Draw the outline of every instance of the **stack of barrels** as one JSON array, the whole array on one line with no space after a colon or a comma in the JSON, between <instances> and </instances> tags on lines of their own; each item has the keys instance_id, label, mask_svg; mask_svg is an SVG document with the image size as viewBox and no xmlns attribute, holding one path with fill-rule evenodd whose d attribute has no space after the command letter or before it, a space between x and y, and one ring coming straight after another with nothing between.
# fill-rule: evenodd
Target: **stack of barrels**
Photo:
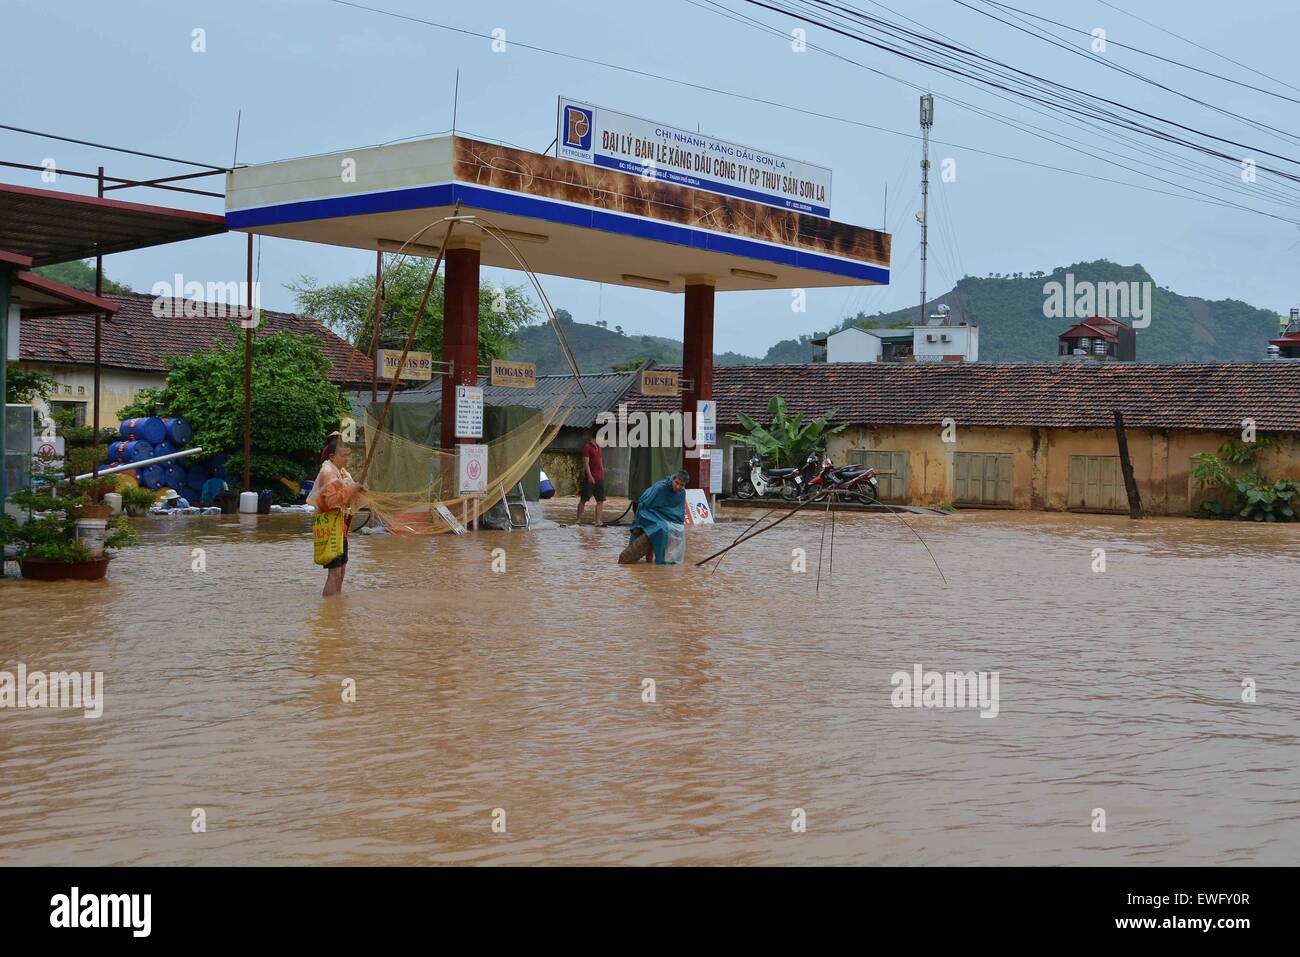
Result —
<instances>
[{"instance_id":1,"label":"stack of barrels","mask_svg":"<svg viewBox=\"0 0 1300 957\"><path fill-rule=\"evenodd\" d=\"M119 440L109 444L107 467L140 461L181 451L190 446L194 431L184 418L162 418L151 416L125 420L119 427ZM142 487L157 491L171 488L192 503L199 502L202 487L212 473L207 461L181 457L119 473Z\"/></svg>"}]
</instances>

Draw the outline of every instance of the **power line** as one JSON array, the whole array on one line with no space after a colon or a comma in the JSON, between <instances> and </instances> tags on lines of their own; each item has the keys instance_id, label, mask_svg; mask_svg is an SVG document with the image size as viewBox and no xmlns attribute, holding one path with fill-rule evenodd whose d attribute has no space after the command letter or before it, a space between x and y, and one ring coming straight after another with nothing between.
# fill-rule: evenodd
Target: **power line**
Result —
<instances>
[{"instance_id":1,"label":"power line","mask_svg":"<svg viewBox=\"0 0 1300 957\"><path fill-rule=\"evenodd\" d=\"M1272 126L1210 103L1166 85L1089 51L1082 50L1061 41L1041 28L1031 27L1021 18L1022 26L961 0L952 0L960 6L1048 43L1053 46L1179 97L1231 118L1238 120L1263 132L1271 132L1300 146L1299 141L1284 131ZM981 1L992 4L992 0Z\"/></svg>"},{"instance_id":2,"label":"power line","mask_svg":"<svg viewBox=\"0 0 1300 957\"><path fill-rule=\"evenodd\" d=\"M1300 104L1300 99L1296 99L1274 91L1197 67L1187 63L1160 55L1144 49L1112 39L1108 36L1104 39L1107 45L1119 47L1162 62L1171 65L1293 103ZM984 0L986 3L1068 30L1092 37L1093 33L1087 29L1076 27L994 0Z\"/></svg>"},{"instance_id":3,"label":"power line","mask_svg":"<svg viewBox=\"0 0 1300 957\"><path fill-rule=\"evenodd\" d=\"M1066 136L1069 142L1078 145L1068 145L1053 137L1054 135L1043 129L966 102L947 94L946 99L974 112L979 115L1032 135L1111 165L1119 166L1126 170L1130 169L1108 157L1091 152L1085 147L1089 145ZM1131 170L1144 177L1186 191L1186 193L1167 193L1162 190L1151 190L1155 193L1180 197L1246 211L1287 222L1293 221L1250 206L1241 205L1199 190L1163 179L1144 170ZM823 53L848 64L892 80L917 91L927 92L928 88L905 80L813 43L807 43L808 48ZM1076 175L1089 176L1094 175L1059 167L1040 164L1018 157L1009 157L1004 154L990 154L1000 158L1009 159L1014 162L1062 171ZM780 29L751 18L741 16L747 25L778 37L784 40L788 38ZM1065 122L1082 123L1101 131L1102 135L1112 139L1128 140L1120 134L1103 127L1098 127L1096 123L1071 117L1065 117ZM988 152L935 140L933 142L970 150L977 153ZM1159 155L1151 152L1146 145L1136 144L1132 147L1153 156ZM961 76L956 76L956 81L968 85L972 85ZM1178 158L1171 158L1170 161L1184 165L1186 161ZM703 0L711 7L720 6L713 0ZM1004 99L1010 98L1000 93L995 92L990 94ZM1109 182L1125 182L1102 177L1096 177ZM692 5L699 6L696 0L684 0ZM1137 184L1130 184L1136 188L1151 189ZM1270 196L1282 202L1281 198L1270 192ZM1219 186L1223 185L1216 181L1212 185ZM1243 191L1238 187L1233 187L1238 191Z\"/></svg>"},{"instance_id":4,"label":"power line","mask_svg":"<svg viewBox=\"0 0 1300 957\"><path fill-rule=\"evenodd\" d=\"M1098 0L1102 5L1128 16L1171 36L1264 78L1270 80L1299 93L1300 89L1280 79L1264 73L1205 46L1158 25L1131 12L1124 10L1105 0Z\"/></svg>"},{"instance_id":5,"label":"power line","mask_svg":"<svg viewBox=\"0 0 1300 957\"><path fill-rule=\"evenodd\" d=\"M865 122L854 118L827 113L762 97L660 74L512 39L511 44L522 49L596 66L648 79L671 83L691 89L734 98L821 119L919 141L919 135ZM1152 194L1205 203L1281 219L1269 213L1218 198L1204 199L1182 193L1156 189L1142 184L1086 172L1056 164L1044 163L980 148L936 139L934 143L1022 165L1144 191ZM481 39L492 40L492 35L423 18L415 17L347 0L326 0L337 5ZM847 59L841 58L860 67L901 82L898 78ZM1182 185L1174 184L1177 189L1187 190Z\"/></svg>"},{"instance_id":6,"label":"power line","mask_svg":"<svg viewBox=\"0 0 1300 957\"><path fill-rule=\"evenodd\" d=\"M858 42L925 66L962 76L1052 108L1118 124L1142 133L1225 159L1237 161L1240 157L1148 125L1145 121L1153 121L1182 131L1300 166L1300 160L1204 131L1152 113L1030 73L965 47L941 41L850 7L824 0L801 0L842 19L854 21L877 33L917 48L917 52L876 40L850 29L822 19L804 9L779 6L762 0L742 0L746 3L774 12L791 16ZM1300 175L1257 164L1259 168L1300 182ZM1143 118L1137 121L1124 113Z\"/></svg>"}]
</instances>

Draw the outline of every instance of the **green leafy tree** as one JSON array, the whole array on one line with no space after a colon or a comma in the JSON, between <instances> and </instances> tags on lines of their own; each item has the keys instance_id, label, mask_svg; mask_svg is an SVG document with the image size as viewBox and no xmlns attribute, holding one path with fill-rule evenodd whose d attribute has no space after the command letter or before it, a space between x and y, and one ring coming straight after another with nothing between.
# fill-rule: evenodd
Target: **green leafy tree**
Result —
<instances>
[{"instance_id":1,"label":"green leafy tree","mask_svg":"<svg viewBox=\"0 0 1300 957\"><path fill-rule=\"evenodd\" d=\"M844 431L846 424L828 428L828 423L839 409L835 408L818 417L807 419L801 411L792 417L782 396L774 395L769 399L768 411L771 421L765 428L744 413L737 413L738 420L747 431L743 433L729 432L726 436L734 441L753 447L767 461L775 467L800 465L809 453L823 448L827 436Z\"/></svg>"},{"instance_id":2,"label":"green leafy tree","mask_svg":"<svg viewBox=\"0 0 1300 957\"><path fill-rule=\"evenodd\" d=\"M89 261L75 260L67 262L38 267L32 271L43 277L81 290L93 292L95 288L95 268ZM105 275L102 289L106 293L128 293L132 291L129 287L111 280Z\"/></svg>"},{"instance_id":3,"label":"green leafy tree","mask_svg":"<svg viewBox=\"0 0 1300 957\"><path fill-rule=\"evenodd\" d=\"M357 276L340 283L320 285L314 278L303 276L288 288L296 295L299 308L368 353L373 334L374 276ZM479 292L479 362L486 364L494 358L506 357L520 330L540 317L541 309L528 298L522 286L481 284ZM422 258L410 258L384 278L384 299L379 327L380 348L403 349L435 261ZM437 277L411 349L432 354L435 361L441 360L444 307L444 284L441 272Z\"/></svg>"},{"instance_id":4,"label":"green leafy tree","mask_svg":"<svg viewBox=\"0 0 1300 957\"><path fill-rule=\"evenodd\" d=\"M256 483L279 493L278 476L300 481L314 477L324 436L337 426L348 409L337 388L328 379L329 364L315 338L282 331L253 338L251 474ZM166 386L160 390L142 390L135 403L121 411L122 417L156 414L185 417L194 429L193 445L204 447L205 454L226 452L232 455L227 467L233 476L242 473L244 349L242 343L217 343L211 350L170 357ZM239 331L231 322L232 341Z\"/></svg>"},{"instance_id":5,"label":"green leafy tree","mask_svg":"<svg viewBox=\"0 0 1300 957\"><path fill-rule=\"evenodd\" d=\"M5 402L15 404L26 404L38 397L47 401L57 384L54 378L37 370L25 369L13 362L8 362L6 366L6 375Z\"/></svg>"}]
</instances>

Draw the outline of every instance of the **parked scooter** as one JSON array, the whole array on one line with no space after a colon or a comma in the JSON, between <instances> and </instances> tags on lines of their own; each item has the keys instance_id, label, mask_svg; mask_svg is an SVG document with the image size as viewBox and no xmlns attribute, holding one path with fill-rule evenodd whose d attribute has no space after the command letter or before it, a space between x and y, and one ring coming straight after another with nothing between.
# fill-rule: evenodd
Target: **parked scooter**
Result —
<instances>
[{"instance_id":1,"label":"parked scooter","mask_svg":"<svg viewBox=\"0 0 1300 957\"><path fill-rule=\"evenodd\" d=\"M789 468L763 469L761 455L752 455L748 461L750 472L749 477L741 477L735 487L736 497L747 499L775 494L788 501L798 498L817 465L817 454L812 454L801 468Z\"/></svg>"}]
</instances>

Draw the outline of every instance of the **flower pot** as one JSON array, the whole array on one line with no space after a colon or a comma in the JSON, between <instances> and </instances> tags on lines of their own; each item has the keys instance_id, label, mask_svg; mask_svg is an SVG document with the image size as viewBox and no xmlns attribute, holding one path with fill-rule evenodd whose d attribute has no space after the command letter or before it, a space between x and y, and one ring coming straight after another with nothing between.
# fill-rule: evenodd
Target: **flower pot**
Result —
<instances>
[{"instance_id":1,"label":"flower pot","mask_svg":"<svg viewBox=\"0 0 1300 957\"><path fill-rule=\"evenodd\" d=\"M148 506L140 503L128 502L123 507L125 512L128 516L137 517L143 516L147 514Z\"/></svg>"},{"instance_id":2,"label":"flower pot","mask_svg":"<svg viewBox=\"0 0 1300 957\"><path fill-rule=\"evenodd\" d=\"M105 577L110 558L108 556L84 561L70 562L51 559L29 558L18 559L23 578L42 581L79 580L99 580Z\"/></svg>"},{"instance_id":3,"label":"flower pot","mask_svg":"<svg viewBox=\"0 0 1300 957\"><path fill-rule=\"evenodd\" d=\"M105 504L85 504L87 505L75 506L70 511L71 517L75 519L104 519L109 518L112 514L112 506Z\"/></svg>"}]
</instances>

